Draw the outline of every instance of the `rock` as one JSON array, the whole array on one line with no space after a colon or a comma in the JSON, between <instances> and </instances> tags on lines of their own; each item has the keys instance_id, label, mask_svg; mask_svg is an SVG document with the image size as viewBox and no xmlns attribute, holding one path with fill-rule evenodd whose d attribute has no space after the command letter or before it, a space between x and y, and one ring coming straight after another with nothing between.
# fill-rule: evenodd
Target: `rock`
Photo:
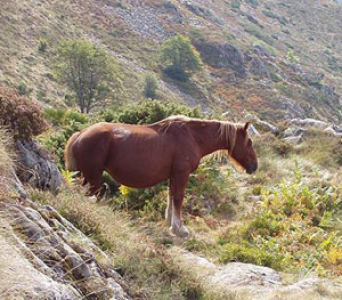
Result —
<instances>
[{"instance_id":1,"label":"rock","mask_svg":"<svg viewBox=\"0 0 342 300\"><path fill-rule=\"evenodd\" d=\"M257 44L253 46L254 51L260 56L262 56L271 57L272 55L265 47L259 44Z\"/></svg>"},{"instance_id":2,"label":"rock","mask_svg":"<svg viewBox=\"0 0 342 300\"><path fill-rule=\"evenodd\" d=\"M41 148L38 145L35 141L31 140L18 140L16 143L17 150L18 164L17 174L20 180L24 183L28 183L30 186L44 190L49 190L56 193L58 189L62 182L62 177L55 163L51 161L47 153Z\"/></svg>"},{"instance_id":3,"label":"rock","mask_svg":"<svg viewBox=\"0 0 342 300\"><path fill-rule=\"evenodd\" d=\"M233 70L237 75L241 76L245 76L246 72L243 53L236 47L228 43L224 44L204 42L195 42L194 45L201 54L204 61L209 65L216 68L229 68Z\"/></svg>"},{"instance_id":4,"label":"rock","mask_svg":"<svg viewBox=\"0 0 342 300\"><path fill-rule=\"evenodd\" d=\"M315 277L304 278L294 284L288 285L284 284L280 275L278 272L270 268L258 266L246 263L233 262L225 265L217 265L202 257L176 247L169 249L170 258L171 256L174 264L180 268L189 279L193 279L202 286L203 290L207 291L211 297L210 299L235 299L237 295L238 299L259 300L292 299L302 299L303 293L316 293L319 286L340 295L341 291L340 285L328 280ZM214 293L210 294L211 290ZM287 297L289 295L294 297Z\"/></svg>"},{"instance_id":5,"label":"rock","mask_svg":"<svg viewBox=\"0 0 342 300\"><path fill-rule=\"evenodd\" d=\"M268 131L272 132L273 134L278 135L280 132L279 128L278 128L275 126L265 121L261 121L259 122L259 126L260 126Z\"/></svg>"},{"instance_id":6,"label":"rock","mask_svg":"<svg viewBox=\"0 0 342 300\"><path fill-rule=\"evenodd\" d=\"M1 275L0 282L0 291L1 299L7 300L14 299L42 299L42 295L44 295L44 300L72 300L81 299L82 295L71 285L57 281L43 273L41 269L36 269L32 263L22 255L22 249L8 238L8 231L5 235L3 229L0 233L0 260L7 263L0 264L0 271ZM21 298L20 295L24 296Z\"/></svg>"},{"instance_id":7,"label":"rock","mask_svg":"<svg viewBox=\"0 0 342 300\"><path fill-rule=\"evenodd\" d=\"M252 57L249 64L249 72L255 75L259 75L258 76L267 78L269 81L271 78L271 77L270 73L262 59L261 59L258 57Z\"/></svg>"},{"instance_id":8,"label":"rock","mask_svg":"<svg viewBox=\"0 0 342 300\"><path fill-rule=\"evenodd\" d=\"M121 286L120 281L121 276L112 269L110 273L95 258L95 254L101 257L101 261L106 261L106 255L81 232L49 206L44 207L36 204L27 199L23 204L7 203L0 202L1 217L0 222L0 246L2 237L5 243L13 247L4 253L0 250L0 260L4 260L4 254L7 260L20 263L20 268L24 268L23 273L16 268L18 282L14 272L8 280L8 284L0 277L0 295L4 286L7 291L9 299L15 299L17 291L30 297L24 299L40 299L38 296L39 292L44 294L44 299L50 300L88 299L88 295L92 295L92 299L128 300L129 298ZM13 266L9 263L7 269L7 264L0 265L0 271L2 275L12 272ZM10 284L20 286L12 290ZM21 279L21 274L27 278ZM6 231L6 236L2 235ZM17 256L21 257L18 261Z\"/></svg>"},{"instance_id":9,"label":"rock","mask_svg":"<svg viewBox=\"0 0 342 300\"><path fill-rule=\"evenodd\" d=\"M279 109L281 109L284 113L284 118L292 119L293 118L305 118L307 115L309 110L310 112L311 110L311 108L309 108L305 109L295 102L286 97L282 97L279 102Z\"/></svg>"},{"instance_id":10,"label":"rock","mask_svg":"<svg viewBox=\"0 0 342 300\"><path fill-rule=\"evenodd\" d=\"M302 135L298 135L300 136L293 136L285 138L284 137L284 141L288 142L290 144L294 145L298 145L302 143L303 141Z\"/></svg>"},{"instance_id":11,"label":"rock","mask_svg":"<svg viewBox=\"0 0 342 300\"><path fill-rule=\"evenodd\" d=\"M260 120L258 117L252 114L246 114L244 118L245 121L251 122L258 125L262 130L273 133L273 134L277 135L280 133L280 129L273 125L268 122Z\"/></svg>"},{"instance_id":12,"label":"rock","mask_svg":"<svg viewBox=\"0 0 342 300\"><path fill-rule=\"evenodd\" d=\"M339 129L335 130L336 127L332 126L329 127L323 130L326 132L338 137L341 137L342 136L342 132Z\"/></svg>"},{"instance_id":13,"label":"rock","mask_svg":"<svg viewBox=\"0 0 342 300\"><path fill-rule=\"evenodd\" d=\"M276 284L277 285L281 284L281 278L278 272L270 268L258 266L250 264L235 262L226 264L225 266L219 268L209 280L210 284L215 285L219 284L226 285L235 286L235 285L239 286L244 285L248 286L252 285L263 286Z\"/></svg>"},{"instance_id":14,"label":"rock","mask_svg":"<svg viewBox=\"0 0 342 300\"><path fill-rule=\"evenodd\" d=\"M164 40L166 38L170 37L171 34L166 29L161 21L162 20L173 22L183 22L181 17L178 12L174 10L169 11L167 10L171 7L167 5L165 9L162 5L159 9L140 3L135 5L128 7L124 9L119 7L115 7L108 5L106 8L106 12L109 16L113 18L120 19L130 27L134 31L144 38L148 39L152 39L160 41ZM173 16L172 12L177 13ZM165 14L164 12L170 12Z\"/></svg>"},{"instance_id":15,"label":"rock","mask_svg":"<svg viewBox=\"0 0 342 300\"><path fill-rule=\"evenodd\" d=\"M253 124L250 124L248 128L248 132L250 136L253 136L260 135L260 134Z\"/></svg>"},{"instance_id":16,"label":"rock","mask_svg":"<svg viewBox=\"0 0 342 300\"><path fill-rule=\"evenodd\" d=\"M289 128L284 131L283 136L284 138L293 137L302 136L302 135L307 133L307 130L306 130L302 128Z\"/></svg>"},{"instance_id":17,"label":"rock","mask_svg":"<svg viewBox=\"0 0 342 300\"><path fill-rule=\"evenodd\" d=\"M298 118L290 120L290 124L295 125L301 127L311 127L319 129L324 129L328 127L329 125L328 123L318 120L308 118L304 119L299 119Z\"/></svg>"}]
</instances>

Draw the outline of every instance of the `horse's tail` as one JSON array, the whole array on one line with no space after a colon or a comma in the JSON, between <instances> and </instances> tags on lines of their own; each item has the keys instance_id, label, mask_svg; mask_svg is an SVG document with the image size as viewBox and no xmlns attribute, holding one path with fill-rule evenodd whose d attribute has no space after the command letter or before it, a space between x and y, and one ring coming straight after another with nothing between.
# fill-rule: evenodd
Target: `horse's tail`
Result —
<instances>
[{"instance_id":1,"label":"horse's tail","mask_svg":"<svg viewBox=\"0 0 342 300\"><path fill-rule=\"evenodd\" d=\"M70 137L66 145L64 153L65 164L66 166L66 170L74 171L78 171L72 150L72 147L76 139L77 139L81 132L76 132Z\"/></svg>"}]
</instances>

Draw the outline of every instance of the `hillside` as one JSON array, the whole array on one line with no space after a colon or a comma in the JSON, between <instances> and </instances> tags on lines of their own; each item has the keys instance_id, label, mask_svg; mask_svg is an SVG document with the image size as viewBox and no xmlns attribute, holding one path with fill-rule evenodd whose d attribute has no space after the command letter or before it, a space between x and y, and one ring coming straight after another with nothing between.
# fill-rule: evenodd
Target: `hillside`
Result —
<instances>
[{"instance_id":1,"label":"hillside","mask_svg":"<svg viewBox=\"0 0 342 300\"><path fill-rule=\"evenodd\" d=\"M235 119L244 112L253 112L265 119L276 120L297 117L313 117L337 122L341 121L340 107L342 57L342 34L340 30L342 22L342 5L332 0L312 1L285 1L237 0L227 1L211 0L209 6L206 1L198 0L188 1L184 0L124 1L115 0L58 2L50 0L16 2L1 0L2 9L0 13L0 82L19 88L24 93L35 97L48 106L64 105L64 98L71 93L55 79L53 71L54 48L59 40L82 37L102 46L118 60L124 85L112 101L112 106L136 101L141 98L141 79L146 72L155 72L159 79L158 100L184 102L192 106L200 105L203 111L221 113L227 112L231 119ZM156 58L159 45L176 32L189 36L205 62L205 69L186 84L176 81L163 74ZM47 42L46 50L38 50L42 41Z\"/></svg>"},{"instance_id":2,"label":"hillside","mask_svg":"<svg viewBox=\"0 0 342 300\"><path fill-rule=\"evenodd\" d=\"M224 157L208 156L191 175L186 190L182 213L183 221L190 231L190 237L179 237L172 233L164 216L169 189L167 181L148 189L136 189L121 185L104 175L107 186L105 195L100 201L86 194L89 187L82 185L78 174L64 169L63 153L66 141L73 132L109 117L114 121L144 124L154 122L166 116L180 113L190 116L200 116L198 110L177 104L149 100L114 111L111 115L99 113L86 116L70 110L55 115L56 110L46 110L43 114L37 102L10 89L0 87L0 122L6 129L0 127L0 272L0 298L6 300L18 299L57 300L167 300L277 300L281 299L326 300L341 299L342 249L341 211L342 207L341 172L342 157L341 144L342 128L330 123L309 119L294 119L277 127L252 116L254 125L249 127L259 164L258 171L252 175L235 170ZM183 126L193 126L196 121L184 118ZM55 128L48 129L44 115ZM162 134L172 131L170 122Z\"/></svg>"}]
</instances>

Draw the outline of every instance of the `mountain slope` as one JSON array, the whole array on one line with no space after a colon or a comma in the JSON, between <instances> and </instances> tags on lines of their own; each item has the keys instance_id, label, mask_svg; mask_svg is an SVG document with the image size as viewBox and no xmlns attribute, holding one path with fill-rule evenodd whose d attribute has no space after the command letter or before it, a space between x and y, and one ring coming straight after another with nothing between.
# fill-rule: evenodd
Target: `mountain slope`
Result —
<instances>
[{"instance_id":1,"label":"mountain slope","mask_svg":"<svg viewBox=\"0 0 342 300\"><path fill-rule=\"evenodd\" d=\"M117 58L123 78L123 90L117 91L113 104L132 102L141 98L141 79L146 72L156 72L160 78L157 96L162 100L182 101L192 105L200 104L205 111L226 112L234 118L246 111L254 112L265 118L276 120L297 117L311 117L341 121L340 104L342 59L341 55L342 41L340 29L342 22L342 6L333 0L311 1L279 1L240 0L226 1L213 0L209 2L201 0L187 1L142 0L120 1L115 0L58 2L50 0L15 2L1 1L0 26L0 81L13 86L19 86L23 91L36 97L41 101L50 105L63 104L65 94L71 93L55 80L52 69L55 46L59 40L80 37L88 39L104 47ZM174 33L181 33L189 36L195 46L199 50L206 65L204 71L194 77L190 82L181 83L164 76L156 59L159 45ZM40 39L45 39L48 45L46 51L39 51Z\"/></svg>"}]
</instances>

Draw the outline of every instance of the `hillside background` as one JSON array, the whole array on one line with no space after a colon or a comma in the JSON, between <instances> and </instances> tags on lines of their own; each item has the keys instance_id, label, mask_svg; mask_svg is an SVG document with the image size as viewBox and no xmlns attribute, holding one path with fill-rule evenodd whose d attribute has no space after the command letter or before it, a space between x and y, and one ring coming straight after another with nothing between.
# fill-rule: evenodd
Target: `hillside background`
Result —
<instances>
[{"instance_id":1,"label":"hillside background","mask_svg":"<svg viewBox=\"0 0 342 300\"><path fill-rule=\"evenodd\" d=\"M200 105L204 112L227 113L231 119L238 119L243 112L253 112L264 119L275 120L297 117L310 117L340 122L341 118L342 68L342 5L332 0L311 1L245 0L219 1L187 0L172 1L160 0L147 1L91 0L58 2L47 0L18 2L1 0L0 23L0 82L13 87L19 87L22 92L36 98L46 106L63 106L70 92L56 80L52 69L56 44L62 39L84 38L103 47L117 59L122 74L123 88L116 91L111 106L138 101L142 96L142 78L145 73L152 72L158 76L159 82L157 98L164 101L175 101L187 103L191 106ZM169 37L178 33L188 36L199 51L205 64L204 70L186 83L176 81L163 74L157 59L159 45ZM47 41L46 51L39 51L41 40Z\"/></svg>"}]
</instances>

